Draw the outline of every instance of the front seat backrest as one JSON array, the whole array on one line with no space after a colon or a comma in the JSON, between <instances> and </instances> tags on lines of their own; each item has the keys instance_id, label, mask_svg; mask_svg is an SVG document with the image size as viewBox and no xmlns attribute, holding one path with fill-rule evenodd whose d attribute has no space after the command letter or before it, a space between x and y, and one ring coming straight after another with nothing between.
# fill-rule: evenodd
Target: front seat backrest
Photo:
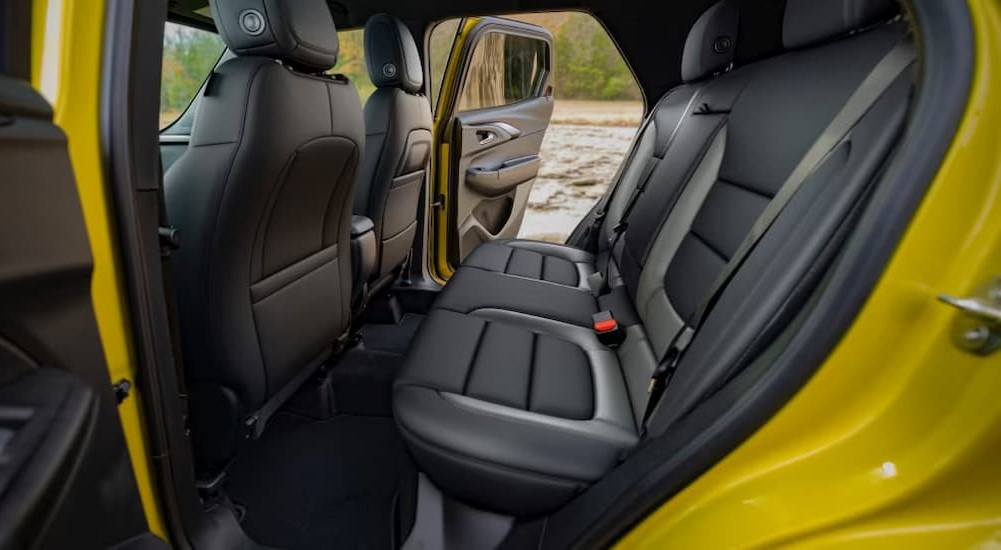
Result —
<instances>
[{"instance_id":1,"label":"front seat backrest","mask_svg":"<svg viewBox=\"0 0 1001 550\"><path fill-rule=\"evenodd\" d=\"M199 101L188 149L165 174L166 204L171 223L178 228L184 242L174 261L195 450L201 466L217 467L231 456L245 424L263 423L268 413L331 354L334 342L347 330L350 317L350 228L353 187L363 152L364 133L360 99L347 78L325 74L336 62L339 39L325 0L211 0L215 25L235 57L215 68Z\"/></svg>"},{"instance_id":2,"label":"front seat backrest","mask_svg":"<svg viewBox=\"0 0 1001 550\"><path fill-rule=\"evenodd\" d=\"M429 101L421 92L423 87L423 71L417 47L409 30L399 19L382 14L369 17L364 30L365 54L370 79L377 88L365 104L366 139L369 145L355 199L355 213L369 217L374 221L379 253L379 259L374 277L373 292L393 279L412 247L417 227L417 212L432 146L432 119Z\"/></svg>"}]
</instances>

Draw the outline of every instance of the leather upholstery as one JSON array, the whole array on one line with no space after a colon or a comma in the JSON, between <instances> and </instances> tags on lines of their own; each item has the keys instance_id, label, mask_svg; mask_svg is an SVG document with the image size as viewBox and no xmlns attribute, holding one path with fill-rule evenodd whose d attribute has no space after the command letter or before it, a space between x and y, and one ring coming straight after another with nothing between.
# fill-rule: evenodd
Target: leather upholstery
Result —
<instances>
[{"instance_id":1,"label":"leather upholstery","mask_svg":"<svg viewBox=\"0 0 1001 550\"><path fill-rule=\"evenodd\" d=\"M352 191L364 148L363 120L356 89L344 79L301 74L266 57L239 57L226 61L215 70L199 103L189 147L165 174L165 198L171 222L179 228L185 243L175 255L174 268L197 457L202 467L217 467L233 454L244 421L303 379L303 375L330 355L333 343L349 326L351 293L350 238Z\"/></svg>"},{"instance_id":2,"label":"leather upholstery","mask_svg":"<svg viewBox=\"0 0 1001 550\"><path fill-rule=\"evenodd\" d=\"M686 83L702 79L723 70L731 64L735 55L739 21L739 11L732 1L728 0L713 5L699 17L687 36L683 52L682 65L682 78Z\"/></svg>"},{"instance_id":3,"label":"leather upholstery","mask_svg":"<svg viewBox=\"0 0 1001 550\"><path fill-rule=\"evenodd\" d=\"M896 0L787 0L782 33L784 47L792 49L799 48L840 36L872 24L887 20L900 12Z\"/></svg>"},{"instance_id":4,"label":"leather upholstery","mask_svg":"<svg viewBox=\"0 0 1001 550\"><path fill-rule=\"evenodd\" d=\"M336 65L339 44L332 16L325 0L211 0L210 4L217 29L229 49L238 56L260 56L281 60L304 72L321 73Z\"/></svg>"},{"instance_id":5,"label":"leather upholstery","mask_svg":"<svg viewBox=\"0 0 1001 550\"><path fill-rule=\"evenodd\" d=\"M367 100L364 111L367 136L367 152L355 196L354 212L371 218L375 224L378 260L374 275L373 291L391 281L409 254L417 231L417 214L432 146L432 122L430 105L426 97L417 93L422 86L422 73L416 47L409 31L398 19L379 14L369 19L365 29L366 55L371 79L380 87ZM397 67L392 79L383 73L390 64Z\"/></svg>"},{"instance_id":6,"label":"leather upholstery","mask_svg":"<svg viewBox=\"0 0 1001 550\"><path fill-rule=\"evenodd\" d=\"M669 93L651 113L647 132L637 140L623 182L629 192L637 184L628 174L647 171L652 179L615 250L602 249L595 255L569 247L515 240L493 243L469 256L475 263L461 266L437 300L420 330L394 388L394 415L420 467L446 492L481 508L522 517L548 513L608 473L637 442L684 417L697 403L758 355L803 305L837 251L844 229L901 134L915 77L913 69L900 76L808 178L736 272L692 342L649 420L644 424L649 379L680 328L691 325L695 312L755 221L799 161L880 59L908 35L903 24L889 24L853 34L850 38L774 57ZM600 345L586 322L593 311L612 307L617 319L633 308L623 344L614 350ZM596 299L568 274L577 263L599 267L607 259L616 274L612 292ZM533 407L534 380L556 373L566 381L556 407ZM617 223L614 199L604 225ZM594 404L589 416L584 405L591 398Z\"/></svg>"},{"instance_id":7,"label":"leather upholstery","mask_svg":"<svg viewBox=\"0 0 1001 550\"><path fill-rule=\"evenodd\" d=\"M424 75L420 56L415 42L409 30L403 22L397 18L384 14L370 16L365 25L365 58L371 82L378 87L399 88L408 93L417 93L422 91Z\"/></svg>"}]
</instances>

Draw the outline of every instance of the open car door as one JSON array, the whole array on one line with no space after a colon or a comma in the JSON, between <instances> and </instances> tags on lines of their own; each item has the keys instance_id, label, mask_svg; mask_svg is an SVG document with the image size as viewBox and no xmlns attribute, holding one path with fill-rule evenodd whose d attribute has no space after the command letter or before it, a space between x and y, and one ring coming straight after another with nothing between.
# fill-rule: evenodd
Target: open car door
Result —
<instances>
[{"instance_id":1,"label":"open car door","mask_svg":"<svg viewBox=\"0 0 1001 550\"><path fill-rule=\"evenodd\" d=\"M126 397L129 383L113 384L107 367L92 303L91 284L93 261L64 132L52 122L53 112L46 100L26 82L29 39L19 30L0 36L0 164L4 176L0 180L0 548L158 548L166 545L149 532L115 402ZM30 10L17 9L31 4L14 2L0 8L7 29L31 29Z\"/></svg>"},{"instance_id":2,"label":"open car door","mask_svg":"<svg viewBox=\"0 0 1001 550\"><path fill-rule=\"evenodd\" d=\"M438 236L438 273L446 275L481 242L517 236L524 216L532 186L541 164L540 149L553 112L553 89L550 81L553 51L552 35L541 27L502 18L468 18L461 22L448 62L435 117L436 162L435 171Z\"/></svg>"}]
</instances>

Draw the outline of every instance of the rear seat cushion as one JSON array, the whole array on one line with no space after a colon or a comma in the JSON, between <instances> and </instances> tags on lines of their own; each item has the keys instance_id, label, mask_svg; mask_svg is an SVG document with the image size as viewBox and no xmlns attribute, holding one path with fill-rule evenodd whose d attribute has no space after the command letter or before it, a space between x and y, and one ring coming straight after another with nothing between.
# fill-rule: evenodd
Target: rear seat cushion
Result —
<instances>
[{"instance_id":1,"label":"rear seat cushion","mask_svg":"<svg viewBox=\"0 0 1001 550\"><path fill-rule=\"evenodd\" d=\"M507 275L463 265L455 274L435 301L434 307L464 313L499 310L516 312L590 328L593 324L592 316L601 311L609 311L621 326L635 325L640 321L623 287L617 287L610 293L596 297L588 290L527 278Z\"/></svg>"},{"instance_id":2,"label":"rear seat cushion","mask_svg":"<svg viewBox=\"0 0 1001 550\"><path fill-rule=\"evenodd\" d=\"M401 431L427 472L436 480L453 479L462 481L448 487L468 491L467 499L480 502L482 495L491 495L491 509L509 513L529 514L549 509L600 477L638 439L630 400L616 354L601 344L589 329L507 312L498 312L469 315L439 309L431 311L418 333L394 388L394 408Z\"/></svg>"},{"instance_id":3,"label":"rear seat cushion","mask_svg":"<svg viewBox=\"0 0 1001 550\"><path fill-rule=\"evenodd\" d=\"M539 241L523 240L498 240L484 243L476 248L463 262L463 266L471 267L574 287L587 288L587 277L595 271L595 257L591 253L572 247Z\"/></svg>"}]
</instances>

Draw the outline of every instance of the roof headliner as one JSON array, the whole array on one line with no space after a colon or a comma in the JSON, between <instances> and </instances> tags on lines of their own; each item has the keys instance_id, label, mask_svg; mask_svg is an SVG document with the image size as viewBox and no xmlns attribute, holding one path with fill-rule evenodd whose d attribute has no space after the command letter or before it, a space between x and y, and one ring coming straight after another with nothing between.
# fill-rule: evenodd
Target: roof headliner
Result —
<instances>
[{"instance_id":1,"label":"roof headliner","mask_svg":"<svg viewBox=\"0 0 1001 550\"><path fill-rule=\"evenodd\" d=\"M475 7L467 0L436 0L417 2L410 0L328 0L336 25L342 29L362 27L369 16L378 13L389 13L400 17L414 30L420 32L433 22L454 17L473 15L499 15L522 12L579 10L588 11L604 24L630 64L649 102L655 99L680 82L680 63L683 46L687 32L699 14L716 0L476 0ZM738 41L737 63L761 57L778 49L780 44L781 14L785 0L737 0L741 8L741 35ZM193 12L207 5L207 0L170 0L170 19L211 28L211 20Z\"/></svg>"}]
</instances>

